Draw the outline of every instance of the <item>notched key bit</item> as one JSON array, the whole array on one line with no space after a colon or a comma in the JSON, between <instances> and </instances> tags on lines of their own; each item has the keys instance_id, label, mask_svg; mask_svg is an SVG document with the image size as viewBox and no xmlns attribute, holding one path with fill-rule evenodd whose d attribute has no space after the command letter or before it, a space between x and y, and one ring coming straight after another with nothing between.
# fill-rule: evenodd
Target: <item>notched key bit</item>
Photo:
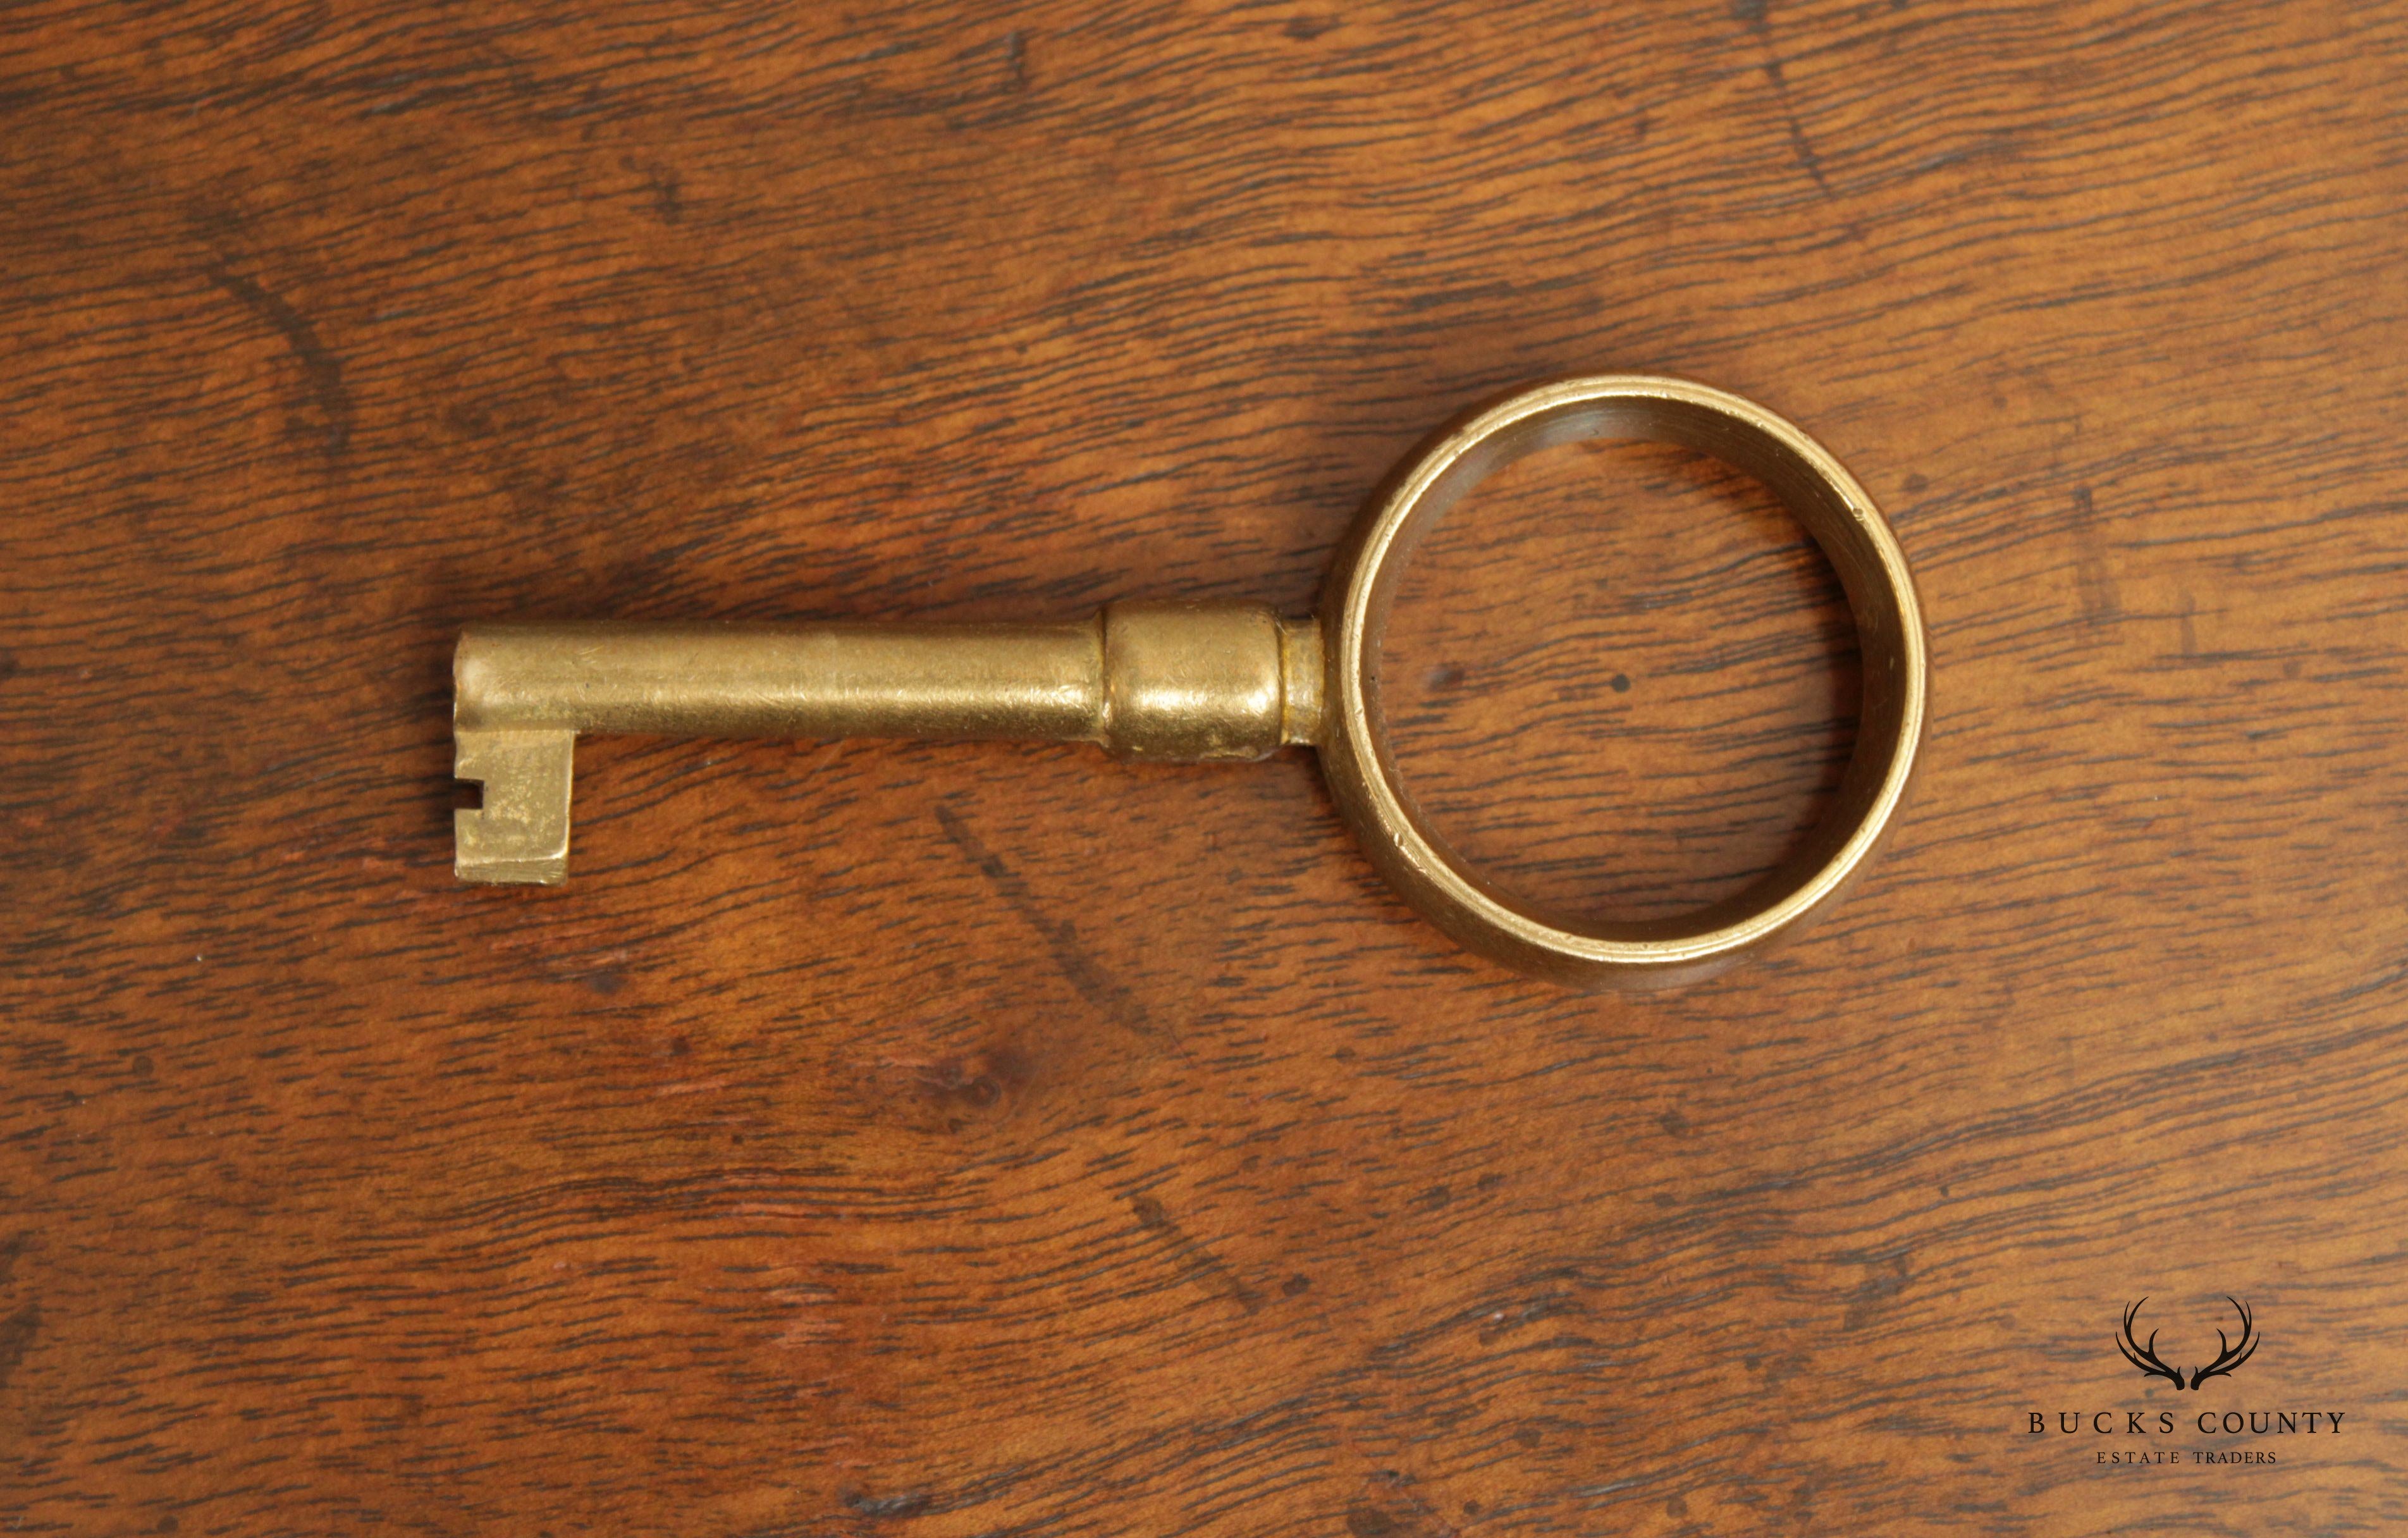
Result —
<instances>
[{"instance_id":1,"label":"notched key bit","mask_svg":"<svg viewBox=\"0 0 2408 1538\"><path fill-rule=\"evenodd\" d=\"M477 809L454 809L455 874L463 881L508 884L558 884L566 880L570 822L575 730L560 728L517 729L465 726L455 718L455 778L483 783L482 804Z\"/></svg>"}]
</instances>

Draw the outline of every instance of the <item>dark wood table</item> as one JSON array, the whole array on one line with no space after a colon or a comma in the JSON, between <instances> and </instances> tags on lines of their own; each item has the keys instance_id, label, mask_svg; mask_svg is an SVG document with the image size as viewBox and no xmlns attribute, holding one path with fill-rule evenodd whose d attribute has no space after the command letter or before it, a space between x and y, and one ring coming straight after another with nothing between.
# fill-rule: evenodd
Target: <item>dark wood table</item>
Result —
<instances>
[{"instance_id":1,"label":"dark wood table","mask_svg":"<svg viewBox=\"0 0 2408 1538\"><path fill-rule=\"evenodd\" d=\"M0 1532L843 1534L2317 1534L2401 1531L2408 1272L2408 7L2330 4L1477 6L31 5L0 16L0 375L7 450L0 559ZM1334 544L1386 468L1458 408L1526 379L1608 368L1687 374L1759 398L1829 443L1892 513L1933 619L1935 712L1918 792L1884 862L1834 916L1769 958L1670 995L1570 995L1464 956L1377 885L1301 755L1246 769L1138 769L1056 746L589 742L573 879L560 890L463 888L452 876L448 648L480 618L1068 617L1121 595L1312 600ZM1673 451L1555 450L1484 490L1420 556L1389 661L1408 775L1445 828L1515 889L1601 913L1666 914L1735 890L1793 846L1829 798L1853 730L1856 651L1828 570L1759 489ZM2257 1355L2193 1390L2134 1371L2115 1332L2142 1298L2134 1335L2185 1373L2251 1307Z\"/></svg>"}]
</instances>

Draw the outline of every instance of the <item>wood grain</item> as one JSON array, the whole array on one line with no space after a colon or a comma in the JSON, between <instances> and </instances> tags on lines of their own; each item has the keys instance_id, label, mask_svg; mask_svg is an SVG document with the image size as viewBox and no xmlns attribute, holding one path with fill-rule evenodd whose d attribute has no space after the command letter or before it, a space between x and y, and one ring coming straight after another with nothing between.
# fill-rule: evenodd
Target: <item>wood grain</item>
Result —
<instances>
[{"instance_id":1,"label":"wood grain","mask_svg":"<svg viewBox=\"0 0 2408 1538\"><path fill-rule=\"evenodd\" d=\"M2372 1534L2406 1522L2403 981L2408 422L2408 10L2378 4L1484 5L252 4L28 5L0 16L0 342L7 467L0 561L0 1531L91 1533L1340 1534ZM1671 996L1576 998L1464 957L1375 885L1301 756L1226 771L1130 768L1068 748L595 742L581 756L576 875L561 891L466 890L450 876L446 654L462 623L490 617L1045 616L1149 593L1312 601L1332 545L1388 466L1471 399L1538 375L1607 368L1683 372L1758 397L1829 443L1893 513L1934 619L1936 715L1921 789L1885 862L1833 918L1768 960ZM1853 654L1824 571L1748 490L1674 456L1566 451L1486 491L1428 550L1393 657L1415 786L1506 880L1608 912L1665 912L1742 882L1811 819L1847 740ZM2259 1355L2194 1395L2134 1374L2109 1344L2123 1305L2146 1294L2167 1352L2200 1361L2229 1292L2257 1308ZM2341 1410L2323 1437L2031 1435L2032 1411ZM2100 1465L2126 1442L2276 1452L2273 1465Z\"/></svg>"}]
</instances>

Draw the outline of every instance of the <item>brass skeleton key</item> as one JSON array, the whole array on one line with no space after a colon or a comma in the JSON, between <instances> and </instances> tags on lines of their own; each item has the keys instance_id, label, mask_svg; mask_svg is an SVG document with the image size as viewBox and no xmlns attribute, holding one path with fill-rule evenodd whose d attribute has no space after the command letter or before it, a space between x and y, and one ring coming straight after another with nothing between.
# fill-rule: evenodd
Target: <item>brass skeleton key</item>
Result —
<instances>
[{"instance_id":1,"label":"brass skeleton key","mask_svg":"<svg viewBox=\"0 0 2408 1538\"><path fill-rule=\"evenodd\" d=\"M725 737L1008 739L1096 742L1119 756L1175 763L1256 759L1292 744L1318 750L1339 807L1383 874L1420 911L1469 947L1533 973L1580 985L1663 983L1700 975L1770 940L1837 897L1870 856L1906 790L1923 729L1928 668L1922 619L1903 556L1870 498L1831 455L1788 422L1735 395L1686 381L1644 376L1604 376L1534 386L1486 407L1435 438L1369 510L1342 553L1317 618L1293 619L1250 603L1120 602L1084 622L1015 626L962 625L642 625L608 623L477 625L464 631L455 654L455 774L483 783L483 806L455 812L456 874L472 883L558 883L566 877L575 738L582 731ZM1593 437L1667 439L1716 456L1764 480L1816 539L1848 591L1863 653L1865 695L1857 742L1831 815L1787 862L1742 897L1678 921L1608 925L1534 909L1479 877L1438 835L1401 788L1380 714L1380 642L1400 568L1419 537L1482 478L1508 461L1555 443Z\"/></svg>"}]
</instances>

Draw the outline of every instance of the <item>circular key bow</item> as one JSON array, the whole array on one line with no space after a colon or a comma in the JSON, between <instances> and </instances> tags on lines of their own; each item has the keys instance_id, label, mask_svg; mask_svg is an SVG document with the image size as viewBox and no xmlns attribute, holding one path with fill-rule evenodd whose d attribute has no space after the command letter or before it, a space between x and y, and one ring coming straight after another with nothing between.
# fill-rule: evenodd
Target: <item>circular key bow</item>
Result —
<instances>
[{"instance_id":1,"label":"circular key bow","mask_svg":"<svg viewBox=\"0 0 2408 1538\"><path fill-rule=\"evenodd\" d=\"M1869 496L1828 452L1784 418L1730 393L1667 377L1607 375L1538 384L1475 411L1430 441L1369 508L1341 553L1316 618L1294 620L1253 603L1121 603L1082 623L1017 626L941 625L650 625L609 624L479 625L464 631L455 656L455 774L484 783L483 806L455 813L456 873L466 881L556 883L566 878L574 738L582 731L798 737L1017 738L1094 741L1125 757L1187 762L1258 758L1292 743L1318 748L1337 805L1378 870L1409 902L1465 946L1526 971L1578 985L1660 984L1701 976L1779 936L1836 898L1865 866L1888 828L1914 770L1926 712L1928 664L1922 619L1905 558ZM1661 440L1686 446L1749 472L1770 486L1815 539L1839 574L1858 627L1864 690L1856 742L1830 814L1784 864L1738 897L1678 919L1645 923L1587 922L1520 902L1480 877L1430 826L1403 788L1380 713L1381 642L1402 568L1418 539L1489 472L1548 445L1596 438Z\"/></svg>"}]
</instances>

